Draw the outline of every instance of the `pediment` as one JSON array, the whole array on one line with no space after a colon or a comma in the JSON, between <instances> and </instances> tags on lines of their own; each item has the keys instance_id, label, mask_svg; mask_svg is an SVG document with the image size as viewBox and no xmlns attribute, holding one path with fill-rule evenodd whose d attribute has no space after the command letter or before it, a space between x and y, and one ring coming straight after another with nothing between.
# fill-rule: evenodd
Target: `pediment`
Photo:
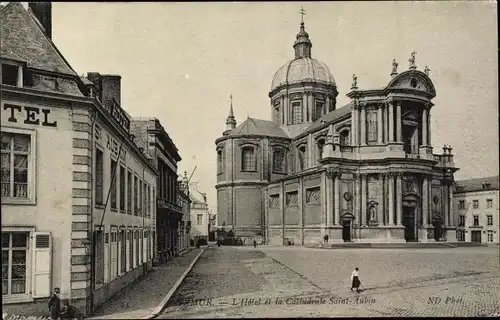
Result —
<instances>
[{"instance_id":1,"label":"pediment","mask_svg":"<svg viewBox=\"0 0 500 320\"><path fill-rule=\"evenodd\" d=\"M419 91L428 94L433 97L436 95L435 88L432 82L428 76L424 73L420 71L414 70L409 70L398 75L389 83L386 89L391 90L398 89L415 91Z\"/></svg>"}]
</instances>

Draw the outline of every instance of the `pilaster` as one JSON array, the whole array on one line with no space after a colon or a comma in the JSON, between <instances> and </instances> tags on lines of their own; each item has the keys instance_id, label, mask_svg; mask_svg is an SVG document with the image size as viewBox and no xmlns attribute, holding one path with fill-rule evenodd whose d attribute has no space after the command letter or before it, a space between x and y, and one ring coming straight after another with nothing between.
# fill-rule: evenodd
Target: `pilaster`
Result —
<instances>
[{"instance_id":1,"label":"pilaster","mask_svg":"<svg viewBox=\"0 0 500 320\"><path fill-rule=\"evenodd\" d=\"M354 213L356 221L356 225L361 225L361 197L361 175L359 174L354 174L355 184L355 196L353 200L354 200Z\"/></svg>"},{"instance_id":2,"label":"pilaster","mask_svg":"<svg viewBox=\"0 0 500 320\"><path fill-rule=\"evenodd\" d=\"M335 200L334 217L335 217L334 222L337 226L341 224L340 219L340 172L337 172L337 173L334 177Z\"/></svg>"},{"instance_id":3,"label":"pilaster","mask_svg":"<svg viewBox=\"0 0 500 320\"><path fill-rule=\"evenodd\" d=\"M302 117L301 122L303 122L307 121L308 99L309 92L307 91L305 92L304 93L302 99Z\"/></svg>"},{"instance_id":4,"label":"pilaster","mask_svg":"<svg viewBox=\"0 0 500 320\"><path fill-rule=\"evenodd\" d=\"M359 224L362 225L368 225L368 221L366 213L367 213L367 175L362 173L361 178L361 198L360 196L361 202L361 210Z\"/></svg>"},{"instance_id":5,"label":"pilaster","mask_svg":"<svg viewBox=\"0 0 500 320\"><path fill-rule=\"evenodd\" d=\"M307 121L311 121L312 120L312 116L315 111L314 102L314 96L312 92L309 92L308 97L308 106L307 111L308 109L307 116Z\"/></svg>"},{"instance_id":6,"label":"pilaster","mask_svg":"<svg viewBox=\"0 0 500 320\"><path fill-rule=\"evenodd\" d=\"M357 137L357 119L358 107L356 103L355 102L352 110L351 121L351 143L354 147L355 146L358 144Z\"/></svg>"},{"instance_id":7,"label":"pilaster","mask_svg":"<svg viewBox=\"0 0 500 320\"><path fill-rule=\"evenodd\" d=\"M377 213L377 219L379 223L379 225L386 224L387 220L383 218L384 213L386 210L386 194L387 190L386 185L386 174L380 174L381 184L382 188L382 192L380 202L380 207Z\"/></svg>"},{"instance_id":8,"label":"pilaster","mask_svg":"<svg viewBox=\"0 0 500 320\"><path fill-rule=\"evenodd\" d=\"M288 125L289 123L289 102L288 91L283 97L283 114L284 120L283 125Z\"/></svg>"},{"instance_id":9,"label":"pilaster","mask_svg":"<svg viewBox=\"0 0 500 320\"><path fill-rule=\"evenodd\" d=\"M361 145L366 145L366 105L362 105L361 111L360 129L361 141Z\"/></svg>"},{"instance_id":10,"label":"pilaster","mask_svg":"<svg viewBox=\"0 0 500 320\"><path fill-rule=\"evenodd\" d=\"M388 173L387 176L388 196L388 219L390 227L395 225L394 216L394 174L392 173Z\"/></svg>"},{"instance_id":11,"label":"pilaster","mask_svg":"<svg viewBox=\"0 0 500 320\"><path fill-rule=\"evenodd\" d=\"M388 142L390 143L394 142L394 103L393 101L389 101L388 103L389 115L389 137Z\"/></svg>"},{"instance_id":12,"label":"pilaster","mask_svg":"<svg viewBox=\"0 0 500 320\"><path fill-rule=\"evenodd\" d=\"M300 230L299 233L300 239L302 246L304 243L304 196L303 198L304 193L303 178L301 177L298 182L298 194L299 214L299 226Z\"/></svg>"},{"instance_id":13,"label":"pilaster","mask_svg":"<svg viewBox=\"0 0 500 320\"><path fill-rule=\"evenodd\" d=\"M397 133L397 142L402 142L402 128L401 109L401 101L397 101L396 104L396 115Z\"/></svg>"},{"instance_id":14,"label":"pilaster","mask_svg":"<svg viewBox=\"0 0 500 320\"><path fill-rule=\"evenodd\" d=\"M429 212L429 182L428 178L425 176L423 177L422 188L422 226L426 227L428 226Z\"/></svg>"},{"instance_id":15,"label":"pilaster","mask_svg":"<svg viewBox=\"0 0 500 320\"><path fill-rule=\"evenodd\" d=\"M396 205L397 221L397 225L400 226L402 225L402 174L403 173L399 172L396 175Z\"/></svg>"},{"instance_id":16,"label":"pilaster","mask_svg":"<svg viewBox=\"0 0 500 320\"><path fill-rule=\"evenodd\" d=\"M285 235L284 227L285 229L285 196L284 181L281 181L280 186L280 203L281 223L281 236L283 242Z\"/></svg>"},{"instance_id":17,"label":"pilaster","mask_svg":"<svg viewBox=\"0 0 500 320\"><path fill-rule=\"evenodd\" d=\"M427 140L428 136L427 129L428 131L427 124L427 110L425 107L422 111L422 144L423 146L427 146L428 144Z\"/></svg>"},{"instance_id":18,"label":"pilaster","mask_svg":"<svg viewBox=\"0 0 500 320\"><path fill-rule=\"evenodd\" d=\"M321 189L320 187L321 193L321 205L322 213L321 211L322 222L322 226L327 226L331 224L330 210L331 208L330 201L331 203L331 189L330 182L331 184L331 179L327 179L327 177L326 172L322 172L321 175Z\"/></svg>"},{"instance_id":19,"label":"pilaster","mask_svg":"<svg viewBox=\"0 0 500 320\"><path fill-rule=\"evenodd\" d=\"M382 114L382 109L383 105L381 104L378 105L377 114L377 142L380 146L383 142L383 130L384 128Z\"/></svg>"}]
</instances>

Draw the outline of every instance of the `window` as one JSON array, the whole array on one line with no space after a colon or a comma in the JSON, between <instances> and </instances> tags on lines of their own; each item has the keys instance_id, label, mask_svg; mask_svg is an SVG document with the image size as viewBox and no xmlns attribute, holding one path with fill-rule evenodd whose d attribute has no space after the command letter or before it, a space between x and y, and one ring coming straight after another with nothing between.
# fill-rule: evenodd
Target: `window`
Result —
<instances>
[{"instance_id":1,"label":"window","mask_svg":"<svg viewBox=\"0 0 500 320\"><path fill-rule=\"evenodd\" d=\"M125 167L121 166L120 167L120 175L119 179L120 183L119 187L120 193L120 209L121 211L125 211L125 206L126 200L125 198L126 190L125 171L126 173Z\"/></svg>"},{"instance_id":2,"label":"window","mask_svg":"<svg viewBox=\"0 0 500 320\"><path fill-rule=\"evenodd\" d=\"M280 119L281 119L280 107L280 103L279 102L275 104L275 120L276 124L280 125L281 123Z\"/></svg>"},{"instance_id":3,"label":"window","mask_svg":"<svg viewBox=\"0 0 500 320\"><path fill-rule=\"evenodd\" d=\"M1 132L1 181L2 197L27 200L32 196L30 191L29 184L33 182L34 177L30 163L32 160L32 136L29 134L22 134L10 132Z\"/></svg>"},{"instance_id":4,"label":"window","mask_svg":"<svg viewBox=\"0 0 500 320\"><path fill-rule=\"evenodd\" d=\"M126 260L127 262L126 255L126 232L125 230L121 230L120 233L120 247L121 252L120 261L121 261L120 268L120 273L122 274L126 273Z\"/></svg>"},{"instance_id":5,"label":"window","mask_svg":"<svg viewBox=\"0 0 500 320\"><path fill-rule=\"evenodd\" d=\"M493 232L492 230L488 230L487 233L487 242L493 242Z\"/></svg>"},{"instance_id":6,"label":"window","mask_svg":"<svg viewBox=\"0 0 500 320\"><path fill-rule=\"evenodd\" d=\"M217 157L218 171L217 171L219 174L223 172L223 150L218 150L217 153Z\"/></svg>"},{"instance_id":7,"label":"window","mask_svg":"<svg viewBox=\"0 0 500 320\"><path fill-rule=\"evenodd\" d=\"M95 201L97 205L103 205L104 203L103 181L104 161L104 157L103 152L99 149L96 148L96 171L95 175L96 179L95 185L96 183L95 189L96 187L95 194Z\"/></svg>"},{"instance_id":8,"label":"window","mask_svg":"<svg viewBox=\"0 0 500 320\"><path fill-rule=\"evenodd\" d=\"M493 206L493 201L494 200L490 199L485 200L487 201L487 208L492 208Z\"/></svg>"},{"instance_id":9,"label":"window","mask_svg":"<svg viewBox=\"0 0 500 320\"><path fill-rule=\"evenodd\" d=\"M288 192L286 195L286 205L289 206L294 206L298 205L298 192L296 191L292 191L294 192Z\"/></svg>"},{"instance_id":10,"label":"window","mask_svg":"<svg viewBox=\"0 0 500 320\"><path fill-rule=\"evenodd\" d=\"M117 233L118 232L115 231L111 232L111 240L110 247L111 255L110 268L111 280L115 279L117 277L118 269L117 261L118 249L117 245L118 245L117 237Z\"/></svg>"},{"instance_id":11,"label":"window","mask_svg":"<svg viewBox=\"0 0 500 320\"><path fill-rule=\"evenodd\" d=\"M111 205L111 209L117 209L117 202L116 185L116 181L118 177L116 177L117 166L117 162L111 159L110 183L110 193L111 193L110 197Z\"/></svg>"},{"instance_id":12,"label":"window","mask_svg":"<svg viewBox=\"0 0 500 320\"><path fill-rule=\"evenodd\" d=\"M203 223L203 215L201 214L197 214L197 225L202 225Z\"/></svg>"},{"instance_id":13,"label":"window","mask_svg":"<svg viewBox=\"0 0 500 320\"><path fill-rule=\"evenodd\" d=\"M285 171L284 168L284 160L285 158L283 149L280 148L273 151L273 171L276 172L280 172L280 173Z\"/></svg>"},{"instance_id":14,"label":"window","mask_svg":"<svg viewBox=\"0 0 500 320\"><path fill-rule=\"evenodd\" d=\"M139 188L138 179L135 175L134 180L134 215L137 215L139 210L139 203L138 199L139 195Z\"/></svg>"},{"instance_id":15,"label":"window","mask_svg":"<svg viewBox=\"0 0 500 320\"><path fill-rule=\"evenodd\" d=\"M127 212L130 213L131 213L132 209L132 188L133 190L132 183L132 173L129 171L128 170L127 177Z\"/></svg>"},{"instance_id":16,"label":"window","mask_svg":"<svg viewBox=\"0 0 500 320\"><path fill-rule=\"evenodd\" d=\"M473 207L474 209L478 209L479 207L479 201L477 200L473 200Z\"/></svg>"},{"instance_id":17,"label":"window","mask_svg":"<svg viewBox=\"0 0 500 320\"><path fill-rule=\"evenodd\" d=\"M255 152L254 147L244 147L242 150L242 171L254 171L255 169Z\"/></svg>"},{"instance_id":18,"label":"window","mask_svg":"<svg viewBox=\"0 0 500 320\"><path fill-rule=\"evenodd\" d=\"M27 275L29 271L27 268L27 263L29 246L28 242L29 238L29 232L6 232L2 231L2 296L28 293L27 288Z\"/></svg>"},{"instance_id":19,"label":"window","mask_svg":"<svg viewBox=\"0 0 500 320\"><path fill-rule=\"evenodd\" d=\"M110 267L110 233L106 232L105 231L104 240L104 249L102 253L99 253L102 258L103 256L104 266L104 283L108 283L109 281ZM97 245L98 247L98 242ZM97 279L96 282L97 284Z\"/></svg>"},{"instance_id":20,"label":"window","mask_svg":"<svg viewBox=\"0 0 500 320\"><path fill-rule=\"evenodd\" d=\"M491 184L487 182L486 182L482 184L482 190L487 190L491 188Z\"/></svg>"},{"instance_id":21,"label":"window","mask_svg":"<svg viewBox=\"0 0 500 320\"><path fill-rule=\"evenodd\" d=\"M473 215L473 226L479 226L479 216L475 215L474 217Z\"/></svg>"},{"instance_id":22,"label":"window","mask_svg":"<svg viewBox=\"0 0 500 320\"><path fill-rule=\"evenodd\" d=\"M464 227L465 225L465 217L464 215L460 215L459 217L459 221L458 226L460 227Z\"/></svg>"},{"instance_id":23,"label":"window","mask_svg":"<svg viewBox=\"0 0 500 320\"><path fill-rule=\"evenodd\" d=\"M269 200L269 208L279 208L280 206L280 195L278 194L274 195L270 195Z\"/></svg>"},{"instance_id":24,"label":"window","mask_svg":"<svg viewBox=\"0 0 500 320\"><path fill-rule=\"evenodd\" d=\"M306 203L309 204L319 204L320 202L320 187L314 187L316 188L311 188L306 190Z\"/></svg>"},{"instance_id":25,"label":"window","mask_svg":"<svg viewBox=\"0 0 500 320\"><path fill-rule=\"evenodd\" d=\"M350 144L350 137L349 130L342 130L339 134L339 141L340 145L345 146L349 146Z\"/></svg>"},{"instance_id":26,"label":"window","mask_svg":"<svg viewBox=\"0 0 500 320\"><path fill-rule=\"evenodd\" d=\"M488 215L487 218L487 224L488 226L492 226L493 224L493 217L492 215Z\"/></svg>"},{"instance_id":27,"label":"window","mask_svg":"<svg viewBox=\"0 0 500 320\"><path fill-rule=\"evenodd\" d=\"M463 200L459 200L458 204L458 208L461 209L465 209L465 201Z\"/></svg>"},{"instance_id":28,"label":"window","mask_svg":"<svg viewBox=\"0 0 500 320\"><path fill-rule=\"evenodd\" d=\"M6 85L17 86L21 86L23 85L19 85L18 76L19 78L20 70L21 70L19 66L15 65L7 64L1 64L2 72L1 71L2 79L2 84Z\"/></svg>"},{"instance_id":29,"label":"window","mask_svg":"<svg viewBox=\"0 0 500 320\"><path fill-rule=\"evenodd\" d=\"M143 184L141 180L139 180L139 196L138 203L139 201L138 208L138 212L139 216L143 216L143 201L144 203L143 194Z\"/></svg>"},{"instance_id":30,"label":"window","mask_svg":"<svg viewBox=\"0 0 500 320\"><path fill-rule=\"evenodd\" d=\"M322 159L323 151L325 143L325 141L324 139L320 139L317 141L318 155L318 160Z\"/></svg>"},{"instance_id":31,"label":"window","mask_svg":"<svg viewBox=\"0 0 500 320\"><path fill-rule=\"evenodd\" d=\"M323 114L324 104L323 102L316 102L315 106L314 115L312 120L315 121L319 119L320 119Z\"/></svg>"},{"instance_id":32,"label":"window","mask_svg":"<svg viewBox=\"0 0 500 320\"><path fill-rule=\"evenodd\" d=\"M371 110L367 112L367 142L376 142L377 140L377 111L375 110Z\"/></svg>"},{"instance_id":33,"label":"window","mask_svg":"<svg viewBox=\"0 0 500 320\"><path fill-rule=\"evenodd\" d=\"M457 241L465 241L465 231L463 230L457 230Z\"/></svg>"},{"instance_id":34,"label":"window","mask_svg":"<svg viewBox=\"0 0 500 320\"><path fill-rule=\"evenodd\" d=\"M292 101L292 123L290 124L297 124L302 123L302 106L301 101Z\"/></svg>"},{"instance_id":35,"label":"window","mask_svg":"<svg viewBox=\"0 0 500 320\"><path fill-rule=\"evenodd\" d=\"M306 164L306 148L303 146L298 149L298 151L299 171L301 171L305 170Z\"/></svg>"}]
</instances>

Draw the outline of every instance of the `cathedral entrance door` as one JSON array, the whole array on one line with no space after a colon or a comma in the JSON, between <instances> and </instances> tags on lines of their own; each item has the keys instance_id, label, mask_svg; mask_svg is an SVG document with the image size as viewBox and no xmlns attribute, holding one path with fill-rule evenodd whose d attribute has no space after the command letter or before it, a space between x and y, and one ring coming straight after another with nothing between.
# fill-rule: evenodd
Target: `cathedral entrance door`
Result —
<instances>
[{"instance_id":1,"label":"cathedral entrance door","mask_svg":"<svg viewBox=\"0 0 500 320\"><path fill-rule=\"evenodd\" d=\"M342 222L343 229L342 230L342 238L344 242L350 242L351 240L351 226L352 220L348 219L344 219Z\"/></svg>"},{"instance_id":2,"label":"cathedral entrance door","mask_svg":"<svg viewBox=\"0 0 500 320\"><path fill-rule=\"evenodd\" d=\"M403 206L403 219L402 223L405 228L405 239L407 242L411 242L416 241L415 228L415 207L411 207Z\"/></svg>"}]
</instances>

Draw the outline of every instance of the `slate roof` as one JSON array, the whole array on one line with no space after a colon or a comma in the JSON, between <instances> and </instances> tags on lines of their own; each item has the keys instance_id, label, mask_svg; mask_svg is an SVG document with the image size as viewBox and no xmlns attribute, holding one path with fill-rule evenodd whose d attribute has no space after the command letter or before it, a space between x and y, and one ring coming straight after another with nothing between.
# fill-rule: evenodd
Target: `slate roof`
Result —
<instances>
[{"instance_id":1,"label":"slate roof","mask_svg":"<svg viewBox=\"0 0 500 320\"><path fill-rule=\"evenodd\" d=\"M244 122L234 129L229 132L229 135L248 134L260 135L265 136L275 137L290 138L281 128L271 121L252 118L248 117Z\"/></svg>"},{"instance_id":2,"label":"slate roof","mask_svg":"<svg viewBox=\"0 0 500 320\"><path fill-rule=\"evenodd\" d=\"M490 188L486 190L499 190L499 182L500 176L490 176L492 177L477 178L457 181L455 187L455 193L471 192L478 191L483 191L483 183L490 183Z\"/></svg>"},{"instance_id":3,"label":"slate roof","mask_svg":"<svg viewBox=\"0 0 500 320\"><path fill-rule=\"evenodd\" d=\"M3 58L26 62L29 67L58 73L72 75L76 74L48 37L43 32L35 19L23 6L20 2L11 2L4 7L0 9L0 56Z\"/></svg>"},{"instance_id":4,"label":"slate roof","mask_svg":"<svg viewBox=\"0 0 500 320\"><path fill-rule=\"evenodd\" d=\"M333 111L328 113L317 120L308 127L304 133L313 131L320 127L325 123L330 123L352 112L353 107L352 103L350 103L346 105Z\"/></svg>"}]
</instances>

